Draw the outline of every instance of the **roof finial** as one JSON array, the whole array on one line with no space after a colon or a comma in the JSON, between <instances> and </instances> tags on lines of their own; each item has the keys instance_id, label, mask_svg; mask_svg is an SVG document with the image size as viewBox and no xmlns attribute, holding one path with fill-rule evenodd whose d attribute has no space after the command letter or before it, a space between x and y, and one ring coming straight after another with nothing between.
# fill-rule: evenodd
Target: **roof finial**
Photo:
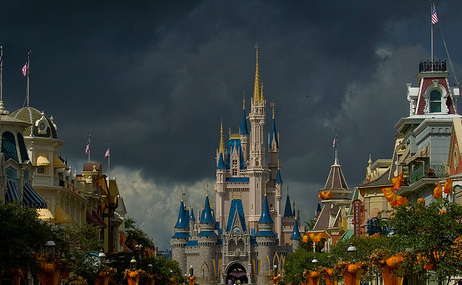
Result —
<instances>
[{"instance_id":1,"label":"roof finial","mask_svg":"<svg viewBox=\"0 0 462 285\"><path fill-rule=\"evenodd\" d=\"M275 119L275 109L276 103L275 105L274 100L270 105L272 108L272 119Z\"/></svg>"},{"instance_id":2,"label":"roof finial","mask_svg":"<svg viewBox=\"0 0 462 285\"><path fill-rule=\"evenodd\" d=\"M280 160L278 158L278 171L280 168Z\"/></svg>"},{"instance_id":3,"label":"roof finial","mask_svg":"<svg viewBox=\"0 0 462 285\"><path fill-rule=\"evenodd\" d=\"M333 141L334 154L335 158L334 163L336 165L340 164L338 162L338 145L337 147L338 141L338 136L336 128L335 130L335 137Z\"/></svg>"},{"instance_id":4,"label":"roof finial","mask_svg":"<svg viewBox=\"0 0 462 285\"><path fill-rule=\"evenodd\" d=\"M185 188L182 188L181 199L182 202L184 197L185 196L184 189Z\"/></svg>"},{"instance_id":5,"label":"roof finial","mask_svg":"<svg viewBox=\"0 0 462 285\"><path fill-rule=\"evenodd\" d=\"M266 184L265 182L264 196L267 196L267 189Z\"/></svg>"},{"instance_id":6,"label":"roof finial","mask_svg":"<svg viewBox=\"0 0 462 285\"><path fill-rule=\"evenodd\" d=\"M260 100L260 83L259 74L258 55L258 50L259 48L257 43L254 47L255 47L256 51L256 68L255 75L254 92L253 103L258 103Z\"/></svg>"},{"instance_id":7,"label":"roof finial","mask_svg":"<svg viewBox=\"0 0 462 285\"><path fill-rule=\"evenodd\" d=\"M208 190L209 186L207 182L206 189L206 196L208 196Z\"/></svg>"},{"instance_id":8,"label":"roof finial","mask_svg":"<svg viewBox=\"0 0 462 285\"><path fill-rule=\"evenodd\" d=\"M287 185L287 197L289 197L289 185Z\"/></svg>"},{"instance_id":9,"label":"roof finial","mask_svg":"<svg viewBox=\"0 0 462 285\"><path fill-rule=\"evenodd\" d=\"M245 98L244 89L243 92L243 110L245 110Z\"/></svg>"},{"instance_id":10,"label":"roof finial","mask_svg":"<svg viewBox=\"0 0 462 285\"><path fill-rule=\"evenodd\" d=\"M224 154L224 145L223 132L223 128L222 119L221 119L220 136L219 153Z\"/></svg>"}]
</instances>

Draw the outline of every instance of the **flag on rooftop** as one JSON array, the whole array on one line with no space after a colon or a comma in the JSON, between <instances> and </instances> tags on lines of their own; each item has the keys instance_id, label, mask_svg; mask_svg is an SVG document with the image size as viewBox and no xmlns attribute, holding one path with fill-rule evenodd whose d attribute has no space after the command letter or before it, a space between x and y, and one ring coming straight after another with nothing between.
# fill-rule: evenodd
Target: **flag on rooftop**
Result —
<instances>
[{"instance_id":1,"label":"flag on rooftop","mask_svg":"<svg viewBox=\"0 0 462 285\"><path fill-rule=\"evenodd\" d=\"M434 4L433 3L432 10L431 21L433 25L437 23L438 21L438 17L436 12L436 8Z\"/></svg>"},{"instance_id":2,"label":"flag on rooftop","mask_svg":"<svg viewBox=\"0 0 462 285\"><path fill-rule=\"evenodd\" d=\"M26 77L28 68L28 63L26 62L22 68L22 72L24 77Z\"/></svg>"},{"instance_id":3,"label":"flag on rooftop","mask_svg":"<svg viewBox=\"0 0 462 285\"><path fill-rule=\"evenodd\" d=\"M106 151L104 156L105 158L110 156L110 148L108 148L107 151Z\"/></svg>"},{"instance_id":4,"label":"flag on rooftop","mask_svg":"<svg viewBox=\"0 0 462 285\"><path fill-rule=\"evenodd\" d=\"M336 145L338 141L337 135L336 135L333 141L333 147L335 148Z\"/></svg>"}]
</instances>

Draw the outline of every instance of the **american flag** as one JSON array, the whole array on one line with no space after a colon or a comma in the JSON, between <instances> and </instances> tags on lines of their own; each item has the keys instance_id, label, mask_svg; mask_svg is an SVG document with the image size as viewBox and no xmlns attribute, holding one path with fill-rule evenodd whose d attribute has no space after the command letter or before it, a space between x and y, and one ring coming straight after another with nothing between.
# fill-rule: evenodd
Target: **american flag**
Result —
<instances>
[{"instance_id":1,"label":"american flag","mask_svg":"<svg viewBox=\"0 0 462 285\"><path fill-rule=\"evenodd\" d=\"M26 62L24 66L22 68L22 72L24 77L28 76L27 75L28 67L28 62Z\"/></svg>"},{"instance_id":2,"label":"american flag","mask_svg":"<svg viewBox=\"0 0 462 285\"><path fill-rule=\"evenodd\" d=\"M433 25L437 23L438 21L438 17L436 11L435 5L433 4L432 10L431 21Z\"/></svg>"},{"instance_id":3,"label":"american flag","mask_svg":"<svg viewBox=\"0 0 462 285\"><path fill-rule=\"evenodd\" d=\"M104 156L105 158L110 156L110 148L108 148L107 151L106 151Z\"/></svg>"},{"instance_id":4,"label":"american flag","mask_svg":"<svg viewBox=\"0 0 462 285\"><path fill-rule=\"evenodd\" d=\"M89 142L86 146L85 150L85 154L89 154L88 153L90 149L90 145Z\"/></svg>"},{"instance_id":5,"label":"american flag","mask_svg":"<svg viewBox=\"0 0 462 285\"><path fill-rule=\"evenodd\" d=\"M336 136L333 141L333 146L335 149L336 144L338 141L337 136Z\"/></svg>"}]
</instances>

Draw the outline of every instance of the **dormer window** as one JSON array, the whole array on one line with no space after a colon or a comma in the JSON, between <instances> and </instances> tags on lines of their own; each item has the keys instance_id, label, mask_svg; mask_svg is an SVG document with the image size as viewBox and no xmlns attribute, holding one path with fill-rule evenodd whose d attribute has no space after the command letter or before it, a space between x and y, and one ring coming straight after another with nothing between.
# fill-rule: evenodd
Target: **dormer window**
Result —
<instances>
[{"instance_id":1,"label":"dormer window","mask_svg":"<svg viewBox=\"0 0 462 285\"><path fill-rule=\"evenodd\" d=\"M436 90L432 90L430 94L430 113L436 113L441 112L441 95L440 91Z\"/></svg>"}]
</instances>

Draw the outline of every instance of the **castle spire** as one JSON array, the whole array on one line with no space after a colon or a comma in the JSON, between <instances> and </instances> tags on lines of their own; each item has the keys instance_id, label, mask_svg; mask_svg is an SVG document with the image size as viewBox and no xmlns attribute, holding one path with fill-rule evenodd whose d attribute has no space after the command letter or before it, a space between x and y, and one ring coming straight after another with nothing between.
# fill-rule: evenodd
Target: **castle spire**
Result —
<instances>
[{"instance_id":1,"label":"castle spire","mask_svg":"<svg viewBox=\"0 0 462 285\"><path fill-rule=\"evenodd\" d=\"M258 45L255 45L256 53L256 68L255 75L254 90L253 103L259 103L261 98L260 91L260 82L259 73L258 54L258 49L259 49Z\"/></svg>"},{"instance_id":2,"label":"castle spire","mask_svg":"<svg viewBox=\"0 0 462 285\"><path fill-rule=\"evenodd\" d=\"M224 154L224 147L223 130L223 126L222 121L221 119L220 134L220 140L219 149L219 153Z\"/></svg>"}]
</instances>

